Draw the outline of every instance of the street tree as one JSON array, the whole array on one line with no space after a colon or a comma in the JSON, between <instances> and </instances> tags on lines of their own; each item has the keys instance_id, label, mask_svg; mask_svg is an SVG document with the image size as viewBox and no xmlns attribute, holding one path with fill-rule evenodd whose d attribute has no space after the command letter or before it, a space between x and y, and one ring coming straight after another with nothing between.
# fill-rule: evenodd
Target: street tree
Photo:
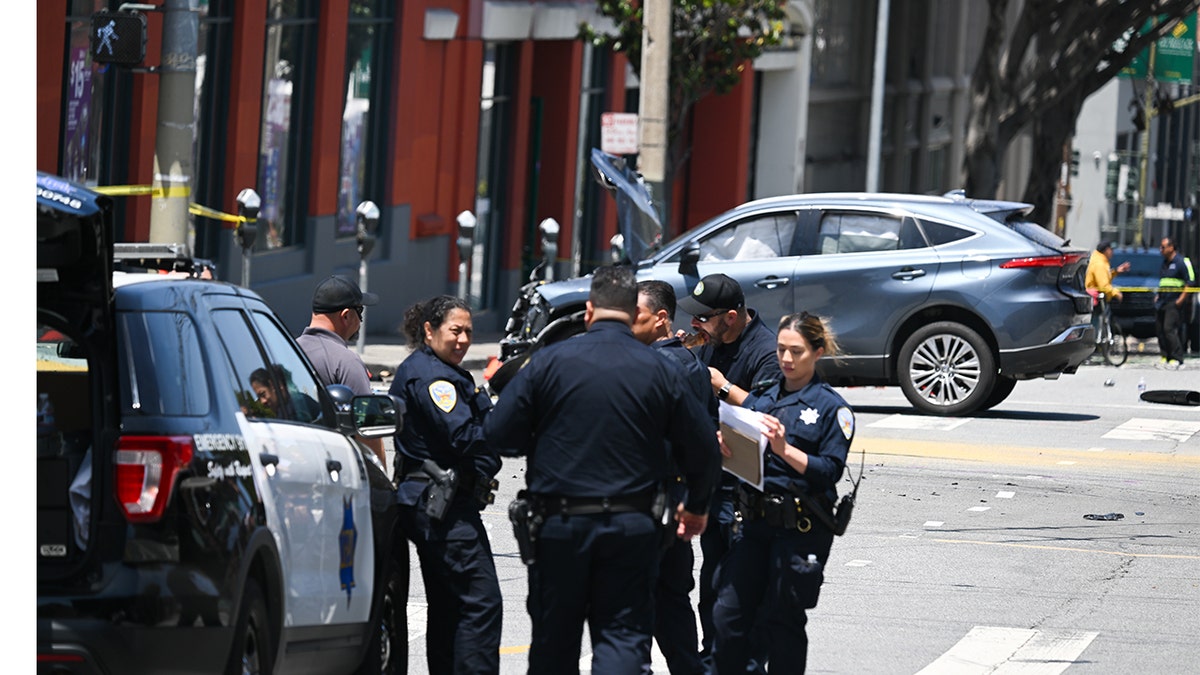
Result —
<instances>
[{"instance_id":1,"label":"street tree","mask_svg":"<svg viewBox=\"0 0 1200 675\"><path fill-rule=\"evenodd\" d=\"M1200 0L1025 0L1019 4L1011 30L1007 24L1011 0L988 0L989 13L979 59L973 74L964 164L966 193L972 197L995 198L1006 153L1017 134L1027 130L1032 141L1032 164L1022 199L1036 206L1033 217L1037 222L1050 223L1064 145L1073 135L1076 120L1087 97L1108 82L1154 41L1171 31L1181 18L1197 11ZM1151 19L1158 22L1150 31L1140 31Z\"/></svg>"},{"instance_id":2,"label":"street tree","mask_svg":"<svg viewBox=\"0 0 1200 675\"><path fill-rule=\"evenodd\" d=\"M690 141L686 133L692 110L698 101L711 93L725 94L737 85L747 67L766 49L782 42L785 15L784 4L776 0L669 0L671 4L672 32L669 70L670 94L667 121L668 155L666 159L664 190L667 195L672 194L673 178L690 156ZM580 39L625 55L635 72L640 75L644 0L598 0L598 13L614 21L615 34L601 32L586 22L580 25Z\"/></svg>"}]
</instances>

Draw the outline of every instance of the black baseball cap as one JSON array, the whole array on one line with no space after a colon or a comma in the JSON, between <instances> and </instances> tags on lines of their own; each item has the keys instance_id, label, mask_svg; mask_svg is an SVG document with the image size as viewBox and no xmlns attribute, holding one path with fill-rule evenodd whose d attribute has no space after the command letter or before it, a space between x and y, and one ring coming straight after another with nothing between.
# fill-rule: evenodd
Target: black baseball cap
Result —
<instances>
[{"instance_id":1,"label":"black baseball cap","mask_svg":"<svg viewBox=\"0 0 1200 675\"><path fill-rule=\"evenodd\" d=\"M695 316L706 314L716 310L728 310L739 309L744 306L744 296L741 288L737 281L727 275L718 273L704 276L689 295L678 298L678 306L690 315Z\"/></svg>"},{"instance_id":2,"label":"black baseball cap","mask_svg":"<svg viewBox=\"0 0 1200 675\"><path fill-rule=\"evenodd\" d=\"M355 282L345 277L333 275L320 282L314 292L312 304L313 314L321 314L335 312L352 307L375 305L378 301L378 296L372 293L364 293Z\"/></svg>"}]
</instances>

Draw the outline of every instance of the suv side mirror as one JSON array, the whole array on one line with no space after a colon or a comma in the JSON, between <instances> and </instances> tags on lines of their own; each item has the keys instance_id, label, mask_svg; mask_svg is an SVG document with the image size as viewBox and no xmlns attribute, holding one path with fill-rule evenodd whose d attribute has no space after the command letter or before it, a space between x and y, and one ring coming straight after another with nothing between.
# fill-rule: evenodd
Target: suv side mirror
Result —
<instances>
[{"instance_id":1,"label":"suv side mirror","mask_svg":"<svg viewBox=\"0 0 1200 675\"><path fill-rule=\"evenodd\" d=\"M365 438L381 438L394 435L402 429L405 406L402 400L392 394L355 395L351 404L351 419L356 433Z\"/></svg>"},{"instance_id":2,"label":"suv side mirror","mask_svg":"<svg viewBox=\"0 0 1200 675\"><path fill-rule=\"evenodd\" d=\"M679 268L680 273L685 275L698 275L698 262L700 258L700 246L698 241L692 241L687 244L681 253Z\"/></svg>"}]
</instances>

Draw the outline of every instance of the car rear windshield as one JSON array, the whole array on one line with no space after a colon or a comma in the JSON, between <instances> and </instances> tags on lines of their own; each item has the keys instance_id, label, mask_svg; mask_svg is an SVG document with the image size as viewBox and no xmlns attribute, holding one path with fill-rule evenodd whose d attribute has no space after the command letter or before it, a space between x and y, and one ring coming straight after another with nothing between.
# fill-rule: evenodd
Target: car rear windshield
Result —
<instances>
[{"instance_id":1,"label":"car rear windshield","mask_svg":"<svg viewBox=\"0 0 1200 675\"><path fill-rule=\"evenodd\" d=\"M118 315L118 345L120 366L122 411L125 415L174 416L200 416L208 414L210 407L208 372L202 353L197 330L190 316L180 312L123 312Z\"/></svg>"},{"instance_id":2,"label":"car rear windshield","mask_svg":"<svg viewBox=\"0 0 1200 675\"><path fill-rule=\"evenodd\" d=\"M1028 239L1044 246L1058 250L1063 249L1067 247L1067 242L1063 239L1039 224L1025 221L1015 220L1007 223L1008 226Z\"/></svg>"}]
</instances>

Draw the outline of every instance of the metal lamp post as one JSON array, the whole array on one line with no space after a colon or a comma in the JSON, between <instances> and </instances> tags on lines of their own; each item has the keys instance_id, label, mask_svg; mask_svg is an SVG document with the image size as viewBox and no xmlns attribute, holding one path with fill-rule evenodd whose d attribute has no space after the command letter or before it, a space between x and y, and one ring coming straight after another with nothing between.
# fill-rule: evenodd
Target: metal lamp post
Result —
<instances>
[{"instance_id":1,"label":"metal lamp post","mask_svg":"<svg viewBox=\"0 0 1200 675\"><path fill-rule=\"evenodd\" d=\"M456 242L459 256L459 297L469 303L469 263L472 253L477 218L468 210L464 210L457 215L456 219L459 228Z\"/></svg>"},{"instance_id":2,"label":"metal lamp post","mask_svg":"<svg viewBox=\"0 0 1200 675\"><path fill-rule=\"evenodd\" d=\"M560 226L554 218L546 218L539 224L538 228L541 238L545 268L545 279L548 283L554 280L554 263L557 257L557 244L560 230Z\"/></svg>"}]
</instances>

